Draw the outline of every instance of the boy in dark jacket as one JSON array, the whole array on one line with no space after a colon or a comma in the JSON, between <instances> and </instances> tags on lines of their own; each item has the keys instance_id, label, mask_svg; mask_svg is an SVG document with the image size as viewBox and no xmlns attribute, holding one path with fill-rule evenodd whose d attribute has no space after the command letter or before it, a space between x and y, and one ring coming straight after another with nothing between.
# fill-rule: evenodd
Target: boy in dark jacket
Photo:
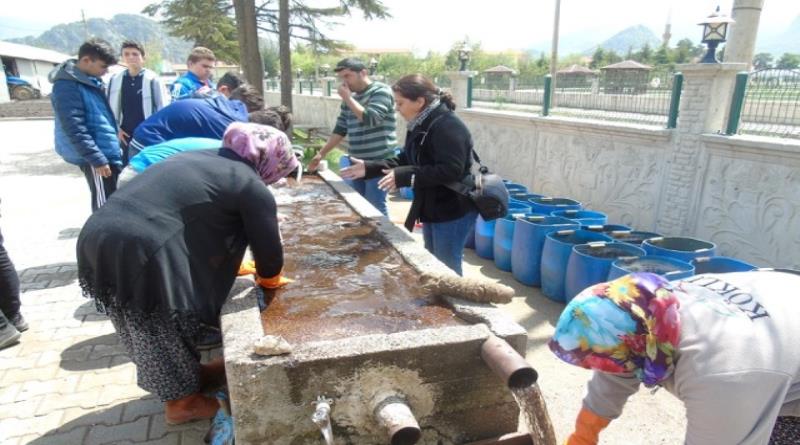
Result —
<instances>
[{"instance_id":1,"label":"boy in dark jacket","mask_svg":"<svg viewBox=\"0 0 800 445\"><path fill-rule=\"evenodd\" d=\"M71 59L64 62L50 73L49 80L54 84L51 96L55 117L55 150L67 162L78 166L83 172L89 185L92 197L92 211L97 210L116 189L118 175L122 166L121 152L117 141L116 122L106 97L101 76L106 73L109 66L117 63L115 52L108 42L100 39L90 39L80 46L77 60Z\"/></svg>"}]
</instances>

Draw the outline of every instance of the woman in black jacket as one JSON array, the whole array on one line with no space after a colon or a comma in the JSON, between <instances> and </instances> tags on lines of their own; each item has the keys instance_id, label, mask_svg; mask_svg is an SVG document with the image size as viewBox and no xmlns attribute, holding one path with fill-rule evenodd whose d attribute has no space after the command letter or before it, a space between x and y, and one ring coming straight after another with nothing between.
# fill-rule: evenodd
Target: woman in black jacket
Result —
<instances>
[{"instance_id":1,"label":"woman in black jacket","mask_svg":"<svg viewBox=\"0 0 800 445\"><path fill-rule=\"evenodd\" d=\"M417 220L422 222L425 247L446 265L461 276L463 247L477 216L475 206L468 198L450 189L445 185L466 180L470 175L472 147L472 138L467 128L454 112L455 104L451 94L443 91L422 75L412 74L403 77L392 86L398 111L407 122L407 134L404 150L398 158L385 160L365 161L351 157L352 166L342 170L342 177L347 179L372 178L385 174L378 186L385 190L392 190L398 187L413 187L414 199L404 226L411 232Z\"/></svg>"}]
</instances>

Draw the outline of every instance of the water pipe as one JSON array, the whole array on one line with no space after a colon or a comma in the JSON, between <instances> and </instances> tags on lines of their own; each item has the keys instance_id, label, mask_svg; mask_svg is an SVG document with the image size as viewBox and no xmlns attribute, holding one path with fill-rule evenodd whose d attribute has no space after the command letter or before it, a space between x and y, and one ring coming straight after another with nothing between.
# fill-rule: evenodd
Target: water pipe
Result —
<instances>
[{"instance_id":1,"label":"water pipe","mask_svg":"<svg viewBox=\"0 0 800 445\"><path fill-rule=\"evenodd\" d=\"M381 426L385 429L390 440L390 445L414 445L421 439L421 430L418 423L404 398L398 395L392 395L383 399L375 405L374 414Z\"/></svg>"},{"instance_id":2,"label":"water pipe","mask_svg":"<svg viewBox=\"0 0 800 445\"><path fill-rule=\"evenodd\" d=\"M504 340L492 334L483 344L481 348L481 357L491 370L505 382L509 388L521 388L528 387L537 382L538 374L526 360Z\"/></svg>"}]
</instances>

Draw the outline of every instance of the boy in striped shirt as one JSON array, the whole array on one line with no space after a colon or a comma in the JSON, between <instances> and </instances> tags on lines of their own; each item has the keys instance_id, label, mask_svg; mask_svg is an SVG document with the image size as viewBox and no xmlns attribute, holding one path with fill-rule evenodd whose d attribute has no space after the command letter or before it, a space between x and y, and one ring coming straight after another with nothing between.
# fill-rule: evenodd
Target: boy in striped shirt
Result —
<instances>
[{"instance_id":1,"label":"boy in striped shirt","mask_svg":"<svg viewBox=\"0 0 800 445\"><path fill-rule=\"evenodd\" d=\"M369 79L366 65L358 59L348 58L338 62L335 71L342 82L337 92L342 99L341 109L333 133L324 146L309 164L309 170L316 170L319 163L327 154L347 137L349 146L348 155L359 159L370 160L393 158L397 146L394 95L387 85ZM352 187L363 196L378 210L387 216L386 193L377 186L380 177L368 180L358 179L353 181Z\"/></svg>"}]
</instances>

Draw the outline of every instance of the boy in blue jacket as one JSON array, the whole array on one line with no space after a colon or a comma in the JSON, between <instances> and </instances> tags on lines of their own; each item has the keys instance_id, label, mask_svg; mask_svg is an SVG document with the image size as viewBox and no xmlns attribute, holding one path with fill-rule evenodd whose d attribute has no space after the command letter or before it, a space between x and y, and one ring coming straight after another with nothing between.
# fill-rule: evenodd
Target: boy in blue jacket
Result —
<instances>
[{"instance_id":1,"label":"boy in blue jacket","mask_svg":"<svg viewBox=\"0 0 800 445\"><path fill-rule=\"evenodd\" d=\"M116 189L118 175L122 166L121 152L117 139L116 122L104 91L104 85L100 77L107 72L108 66L118 63L115 52L108 42L100 39L90 39L79 47L78 59L69 59L50 72L49 80L54 84L51 96L55 117L55 150L67 162L78 166L86 177L92 196L92 211L97 210Z\"/></svg>"}]
</instances>

